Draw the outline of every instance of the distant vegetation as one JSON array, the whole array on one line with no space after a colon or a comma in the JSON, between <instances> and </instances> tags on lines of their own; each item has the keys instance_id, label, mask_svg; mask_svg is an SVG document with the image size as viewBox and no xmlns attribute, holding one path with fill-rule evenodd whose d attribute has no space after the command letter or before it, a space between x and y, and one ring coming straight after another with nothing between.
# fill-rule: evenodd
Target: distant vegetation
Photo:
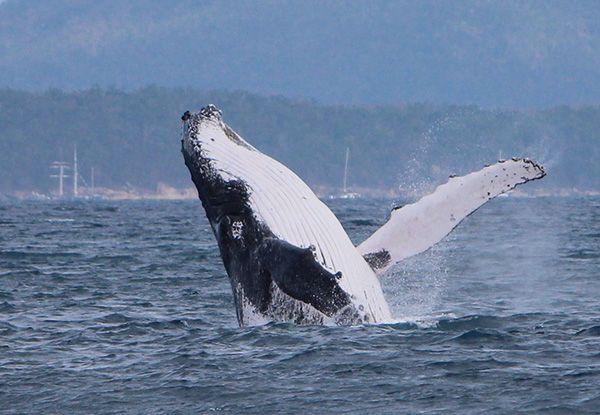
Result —
<instances>
[{"instance_id":1,"label":"distant vegetation","mask_svg":"<svg viewBox=\"0 0 600 415\"><path fill-rule=\"evenodd\" d=\"M132 187L155 190L159 182L179 188L191 186L191 182L180 153L181 115L185 110L197 110L208 103L214 103L223 110L225 121L256 147L286 164L313 186L341 187L346 147L350 148L349 185L361 188L408 191L443 183L449 174L463 174L495 161L499 157L524 156L536 159L546 165L550 176L538 185L546 189L577 188L581 190L600 190L600 106L559 107L536 111L486 111L473 106L414 104L399 106L328 106L309 101L260 96L242 92L204 91L187 88L148 87L131 92L108 88L94 88L77 92L50 91L37 93L8 89L0 89L0 192L31 190L46 192L56 188L56 180L49 177L52 161L71 161L74 145L78 149L80 173L89 182L91 167L95 168L97 186L120 188Z\"/></svg>"}]
</instances>

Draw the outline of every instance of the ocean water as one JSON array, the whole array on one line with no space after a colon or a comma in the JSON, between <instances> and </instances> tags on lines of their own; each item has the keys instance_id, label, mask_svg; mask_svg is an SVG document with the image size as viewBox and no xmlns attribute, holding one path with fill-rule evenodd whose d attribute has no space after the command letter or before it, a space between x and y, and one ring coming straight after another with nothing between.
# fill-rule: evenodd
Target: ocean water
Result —
<instances>
[{"instance_id":1,"label":"ocean water","mask_svg":"<svg viewBox=\"0 0 600 415\"><path fill-rule=\"evenodd\" d=\"M329 413L342 414L600 414L600 198L505 198L494 200L466 219L449 237L428 252L403 262L383 278L383 285L397 323L354 327L302 327L279 323L247 328L238 328L229 283L199 201L123 201L1 202L0 207L0 414L194 414L213 412L258 414ZM354 241L360 241L386 220L392 201L367 199L330 202Z\"/></svg>"}]
</instances>

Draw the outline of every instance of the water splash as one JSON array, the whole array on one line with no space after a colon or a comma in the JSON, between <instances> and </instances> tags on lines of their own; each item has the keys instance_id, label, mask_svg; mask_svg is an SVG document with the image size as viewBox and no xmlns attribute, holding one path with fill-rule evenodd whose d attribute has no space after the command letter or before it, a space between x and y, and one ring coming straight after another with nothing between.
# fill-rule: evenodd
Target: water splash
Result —
<instances>
[{"instance_id":1,"label":"water splash","mask_svg":"<svg viewBox=\"0 0 600 415\"><path fill-rule=\"evenodd\" d=\"M408 161L398 175L398 188L406 196L417 199L433 191L437 185L442 184L450 175L466 173L468 169L479 168L485 163L479 161L486 159L482 156L485 152L480 139L470 140L464 140L466 132L472 130L467 124L481 122L484 115L477 107L461 107L454 108L443 114L430 124L420 136L418 145L411 151ZM464 154L469 154L469 160L464 160ZM459 165L456 160L461 160Z\"/></svg>"},{"instance_id":2,"label":"water splash","mask_svg":"<svg viewBox=\"0 0 600 415\"><path fill-rule=\"evenodd\" d=\"M409 258L392 268L382 281L385 292L394 316L399 320L424 323L435 321L442 311L440 308L448 277L447 255L435 246L425 253Z\"/></svg>"}]
</instances>

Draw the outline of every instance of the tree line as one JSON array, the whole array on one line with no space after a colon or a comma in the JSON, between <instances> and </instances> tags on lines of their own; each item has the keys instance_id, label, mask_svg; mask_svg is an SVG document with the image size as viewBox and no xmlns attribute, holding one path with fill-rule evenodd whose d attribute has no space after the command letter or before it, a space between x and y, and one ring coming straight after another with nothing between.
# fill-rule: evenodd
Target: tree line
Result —
<instances>
[{"instance_id":1,"label":"tree line","mask_svg":"<svg viewBox=\"0 0 600 415\"><path fill-rule=\"evenodd\" d=\"M46 193L57 186L50 167L54 161L70 162L76 145L82 179L89 181L93 166L97 187L155 189L158 183L181 188L190 186L191 182L180 153L181 115L185 110L197 110L211 102L223 110L225 121L256 147L287 165L311 185L338 189L342 185L346 148L350 149L348 185L355 188L408 191L417 186L429 187L442 183L452 174L463 174L493 162L500 157L530 157L546 165L549 175L540 185L550 189L600 190L600 105L554 107L542 110L483 110L475 106L446 105L423 103L378 106L366 105L323 105L311 100L295 100L277 96L261 96L241 91L205 90L149 86L135 91L98 87L80 91L50 90L40 93L5 88L0 90L0 192L28 190Z\"/></svg>"}]
</instances>

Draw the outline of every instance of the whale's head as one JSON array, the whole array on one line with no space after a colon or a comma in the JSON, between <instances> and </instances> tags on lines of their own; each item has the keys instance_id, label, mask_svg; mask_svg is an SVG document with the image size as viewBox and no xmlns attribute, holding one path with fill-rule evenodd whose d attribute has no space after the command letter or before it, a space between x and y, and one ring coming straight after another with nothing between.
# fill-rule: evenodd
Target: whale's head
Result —
<instances>
[{"instance_id":1,"label":"whale's head","mask_svg":"<svg viewBox=\"0 0 600 415\"><path fill-rule=\"evenodd\" d=\"M216 160L229 154L235 155L238 157L243 156L244 152L257 150L253 147L227 125L222 118L222 111L211 104L194 113L187 111L182 115L183 128L182 151L195 159Z\"/></svg>"},{"instance_id":2,"label":"whale's head","mask_svg":"<svg viewBox=\"0 0 600 415\"><path fill-rule=\"evenodd\" d=\"M241 213L247 210L249 189L239 170L239 166L247 166L253 154L260 153L228 126L222 119L222 111L211 104L194 113L187 111L182 115L183 127L182 150L185 161L211 222L218 221L222 215L232 211Z\"/></svg>"}]
</instances>

